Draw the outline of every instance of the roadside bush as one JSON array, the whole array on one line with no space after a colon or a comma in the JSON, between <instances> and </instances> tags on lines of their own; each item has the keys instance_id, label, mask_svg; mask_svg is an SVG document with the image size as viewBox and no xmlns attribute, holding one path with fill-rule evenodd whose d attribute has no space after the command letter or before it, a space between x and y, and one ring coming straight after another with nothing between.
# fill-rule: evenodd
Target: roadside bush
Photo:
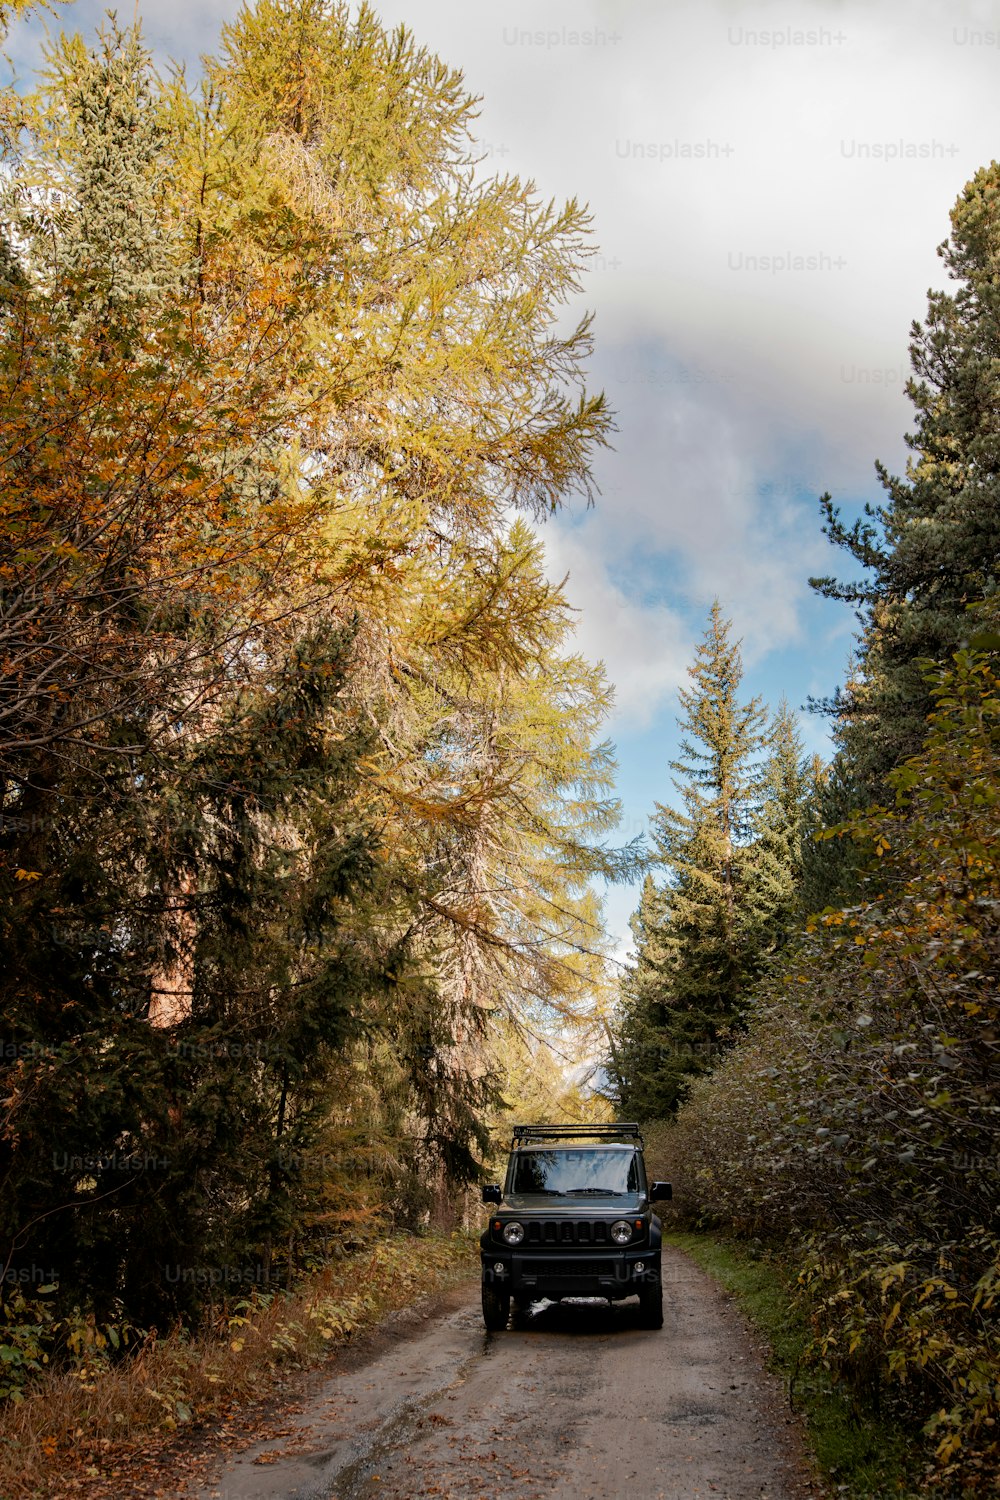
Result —
<instances>
[{"instance_id":1,"label":"roadside bush","mask_svg":"<svg viewBox=\"0 0 1000 1500\"><path fill-rule=\"evenodd\" d=\"M1000 1458L1000 1343L994 1311L1000 1280L1000 864L1000 685L996 638L982 638L979 649L961 652L938 685L926 748L893 775L896 803L856 817L842 830L870 859L863 903L819 915L756 999L746 1037L710 1078L696 1083L663 1147L683 1217L797 1243L802 1267L800 1282L815 1324L813 1356L877 1399L887 1394L926 1434L933 1448L932 1483L953 1493L986 1493Z\"/></svg>"},{"instance_id":2,"label":"roadside bush","mask_svg":"<svg viewBox=\"0 0 1000 1500\"><path fill-rule=\"evenodd\" d=\"M68 1316L60 1316L52 1298L45 1295L59 1290L55 1285L38 1287L38 1296L28 1297L20 1290L7 1291L0 1301L0 1400L21 1401L34 1380L54 1359L83 1382L107 1371L113 1358L135 1344L144 1335L127 1322L99 1323L93 1313L82 1313L76 1306Z\"/></svg>"},{"instance_id":3,"label":"roadside bush","mask_svg":"<svg viewBox=\"0 0 1000 1500\"><path fill-rule=\"evenodd\" d=\"M212 1324L196 1332L179 1326L160 1338L153 1331L131 1347L130 1356L98 1370L84 1340L75 1362L53 1361L31 1379L21 1400L0 1404L0 1495L6 1500L62 1500L69 1494L129 1496L177 1493L177 1465L185 1461L178 1440L211 1422L225 1421L218 1443L242 1430L234 1415L251 1410L250 1403L279 1394L284 1376L320 1361L393 1310L473 1276L476 1270L475 1245L462 1235L415 1237L401 1235L330 1263L301 1279L290 1292L252 1290L248 1296L219 1306Z\"/></svg>"}]
</instances>

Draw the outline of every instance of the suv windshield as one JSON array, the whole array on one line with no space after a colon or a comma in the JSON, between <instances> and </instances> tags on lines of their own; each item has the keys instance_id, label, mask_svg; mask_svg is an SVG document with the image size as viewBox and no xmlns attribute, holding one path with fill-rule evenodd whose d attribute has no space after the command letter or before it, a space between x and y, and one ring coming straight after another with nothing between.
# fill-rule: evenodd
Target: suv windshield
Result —
<instances>
[{"instance_id":1,"label":"suv windshield","mask_svg":"<svg viewBox=\"0 0 1000 1500\"><path fill-rule=\"evenodd\" d=\"M513 1194L584 1195L637 1193L640 1189L638 1162L634 1152L587 1149L522 1150L514 1159L510 1189Z\"/></svg>"}]
</instances>

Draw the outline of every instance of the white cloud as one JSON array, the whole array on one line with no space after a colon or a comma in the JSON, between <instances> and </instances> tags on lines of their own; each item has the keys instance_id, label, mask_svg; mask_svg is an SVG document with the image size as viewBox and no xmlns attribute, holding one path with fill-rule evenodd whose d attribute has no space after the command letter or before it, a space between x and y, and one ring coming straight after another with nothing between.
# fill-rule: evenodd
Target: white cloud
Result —
<instances>
[{"instance_id":1,"label":"white cloud","mask_svg":"<svg viewBox=\"0 0 1000 1500\"><path fill-rule=\"evenodd\" d=\"M867 484L873 458L908 420L897 384L865 389L842 379L842 369L885 370L905 363L909 321L922 312L926 287L944 280L933 249L947 232L947 212L967 176L997 149L996 54L954 40L976 16L972 6L836 4L668 5L658 0L550 0L462 7L449 0L391 0L382 15L404 20L465 71L471 87L484 93L481 134L503 156L502 165L537 177L544 193L578 194L592 204L602 257L592 277L587 299L598 307L598 338L660 335L682 360L724 366L751 404L767 404L771 422L823 432L841 451L841 469ZM748 271L749 257L814 256L816 271ZM763 45L761 40L806 31L825 38L817 46ZM926 157L860 159L873 150L928 152ZM603 44L573 44L570 38L604 31ZM514 38L550 31L555 41L522 43ZM710 159L680 156L684 149L712 151Z\"/></svg>"},{"instance_id":2,"label":"white cloud","mask_svg":"<svg viewBox=\"0 0 1000 1500\"><path fill-rule=\"evenodd\" d=\"M690 633L680 614L664 605L644 606L612 582L600 554L594 549L594 538L586 527L573 529L550 526L545 533L547 569L551 577L560 579L568 574L567 595L571 604L580 611L575 645L589 660L602 660L615 687L616 722L634 727L647 727L684 678L691 651Z\"/></svg>"}]
</instances>

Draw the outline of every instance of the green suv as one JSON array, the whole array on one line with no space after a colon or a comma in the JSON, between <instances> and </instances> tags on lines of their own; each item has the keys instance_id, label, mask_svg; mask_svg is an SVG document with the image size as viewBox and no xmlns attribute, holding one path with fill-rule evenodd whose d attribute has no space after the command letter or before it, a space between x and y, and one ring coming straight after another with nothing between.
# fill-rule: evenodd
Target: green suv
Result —
<instances>
[{"instance_id":1,"label":"green suv","mask_svg":"<svg viewBox=\"0 0 1000 1500\"><path fill-rule=\"evenodd\" d=\"M496 1205L481 1239L483 1317L488 1331L505 1329L512 1302L519 1311L541 1298L556 1301L569 1297L604 1297L612 1302L637 1295L644 1327L662 1327L661 1224L651 1205L671 1197L670 1183L647 1182L640 1131L635 1123L590 1126L515 1126L504 1188L492 1184L483 1188L483 1203Z\"/></svg>"}]
</instances>

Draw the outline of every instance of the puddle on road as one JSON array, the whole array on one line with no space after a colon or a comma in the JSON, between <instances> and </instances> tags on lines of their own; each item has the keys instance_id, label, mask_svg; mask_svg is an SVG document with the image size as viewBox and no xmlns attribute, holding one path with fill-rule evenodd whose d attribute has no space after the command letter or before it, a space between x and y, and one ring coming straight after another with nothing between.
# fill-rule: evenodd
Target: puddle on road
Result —
<instances>
[{"instance_id":1,"label":"puddle on road","mask_svg":"<svg viewBox=\"0 0 1000 1500\"><path fill-rule=\"evenodd\" d=\"M465 1381L484 1353L489 1353L489 1339L500 1336L487 1334L484 1348L461 1361L450 1379L423 1395L403 1397L384 1419L368 1433L355 1439L355 1455L337 1469L336 1473L323 1475L323 1487L303 1500L359 1500L373 1493L372 1486L380 1464L391 1464L397 1451L417 1441L417 1430L432 1407L444 1398L449 1399ZM462 1317L458 1325L471 1330L479 1318Z\"/></svg>"},{"instance_id":2,"label":"puddle on road","mask_svg":"<svg viewBox=\"0 0 1000 1500\"><path fill-rule=\"evenodd\" d=\"M439 1391L419 1399L409 1398L376 1429L368 1436L356 1458L341 1467L331 1481L330 1476L325 1476L325 1487L307 1500L358 1500L361 1495L370 1493L370 1487L379 1456L388 1458L388 1450L402 1446L404 1442L414 1435L421 1413L441 1396Z\"/></svg>"}]
</instances>

